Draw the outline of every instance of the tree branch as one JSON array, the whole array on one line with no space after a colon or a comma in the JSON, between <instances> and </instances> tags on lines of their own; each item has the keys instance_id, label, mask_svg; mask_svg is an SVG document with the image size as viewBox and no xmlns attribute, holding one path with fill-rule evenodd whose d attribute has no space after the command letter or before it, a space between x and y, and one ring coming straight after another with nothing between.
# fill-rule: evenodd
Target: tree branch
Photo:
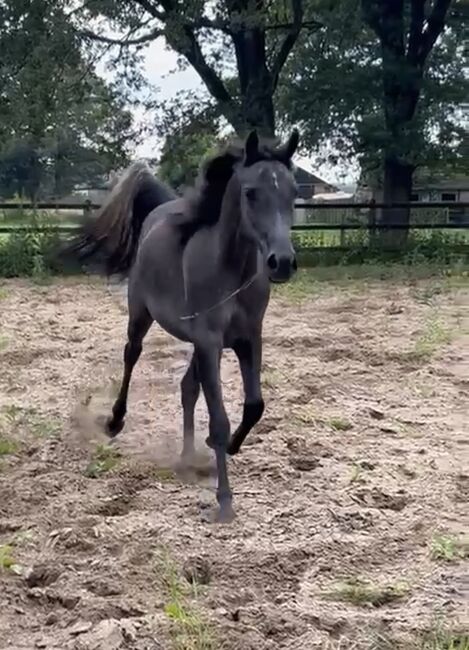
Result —
<instances>
[{"instance_id":1,"label":"tree branch","mask_svg":"<svg viewBox=\"0 0 469 650\"><path fill-rule=\"evenodd\" d=\"M362 0L362 9L364 20L380 39L382 46L400 56L404 55L404 47L403 0Z\"/></svg>"},{"instance_id":2,"label":"tree branch","mask_svg":"<svg viewBox=\"0 0 469 650\"><path fill-rule=\"evenodd\" d=\"M120 38L115 38L99 35L89 30L81 30L76 33L81 36L91 39L95 41L112 45L128 46L146 43L154 40L164 34L164 29L159 27L153 29L148 33L136 38L129 38L130 34L127 35Z\"/></svg>"},{"instance_id":3,"label":"tree branch","mask_svg":"<svg viewBox=\"0 0 469 650\"><path fill-rule=\"evenodd\" d=\"M424 64L438 37L442 32L444 30L446 17L451 1L452 0L436 0L431 14L428 19L422 35L422 41L418 59L420 64Z\"/></svg>"},{"instance_id":4,"label":"tree branch","mask_svg":"<svg viewBox=\"0 0 469 650\"><path fill-rule=\"evenodd\" d=\"M272 91L276 89L281 71L286 62L286 61L298 38L301 31L304 12L302 0L292 0L293 17L293 21L275 57L271 68L272 80Z\"/></svg>"},{"instance_id":5,"label":"tree branch","mask_svg":"<svg viewBox=\"0 0 469 650\"><path fill-rule=\"evenodd\" d=\"M177 52L184 56L196 71L204 83L212 97L220 104L220 108L227 119L236 130L239 126L239 119L237 124L236 121L240 117L236 115L236 106L231 96L222 80L211 66L207 62L201 48L196 36L191 28L185 26L184 29L185 42L172 43L170 35L166 34L167 41Z\"/></svg>"},{"instance_id":6,"label":"tree branch","mask_svg":"<svg viewBox=\"0 0 469 650\"><path fill-rule=\"evenodd\" d=\"M425 16L425 0L411 0L411 14L407 55L408 59L412 62L416 62L421 44L422 34Z\"/></svg>"}]
</instances>

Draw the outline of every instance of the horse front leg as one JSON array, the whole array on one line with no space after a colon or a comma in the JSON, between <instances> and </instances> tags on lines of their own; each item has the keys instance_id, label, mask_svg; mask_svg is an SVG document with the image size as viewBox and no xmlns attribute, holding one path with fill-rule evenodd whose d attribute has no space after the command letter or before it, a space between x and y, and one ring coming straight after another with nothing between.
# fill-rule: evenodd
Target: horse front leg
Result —
<instances>
[{"instance_id":1,"label":"horse front leg","mask_svg":"<svg viewBox=\"0 0 469 650\"><path fill-rule=\"evenodd\" d=\"M181 382L181 399L183 411L183 448L181 456L182 465L190 464L193 460L195 455L194 430L194 416L195 408L200 392L200 384L196 356L194 352L188 368Z\"/></svg>"},{"instance_id":2,"label":"horse front leg","mask_svg":"<svg viewBox=\"0 0 469 650\"><path fill-rule=\"evenodd\" d=\"M262 343L261 332L257 331L250 338L238 339L234 344L233 349L238 359L242 376L245 396L242 419L241 423L232 436L228 446L227 451L230 455L234 455L239 452L242 444L253 427L258 423L262 416L264 411L264 401L262 396L261 381Z\"/></svg>"},{"instance_id":3,"label":"horse front leg","mask_svg":"<svg viewBox=\"0 0 469 650\"><path fill-rule=\"evenodd\" d=\"M214 449L216 457L218 484L217 489L217 500L219 504L219 509L217 520L221 522L229 522L236 516L232 507L232 492L229 484L226 453L230 435L230 425L223 401L220 372L221 346L196 346L195 353L199 378L205 397L209 414L209 437L207 441L210 447Z\"/></svg>"}]
</instances>

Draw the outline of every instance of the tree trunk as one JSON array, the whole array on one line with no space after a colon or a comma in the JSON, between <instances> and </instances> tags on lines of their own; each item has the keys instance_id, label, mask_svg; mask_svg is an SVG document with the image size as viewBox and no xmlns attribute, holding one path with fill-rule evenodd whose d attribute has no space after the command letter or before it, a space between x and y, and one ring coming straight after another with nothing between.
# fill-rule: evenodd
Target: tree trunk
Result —
<instances>
[{"instance_id":1,"label":"tree trunk","mask_svg":"<svg viewBox=\"0 0 469 650\"><path fill-rule=\"evenodd\" d=\"M393 156L386 156L384 163L384 181L383 202L391 205L397 203L409 203L411 195L414 166L400 160ZM406 244L410 219L410 206L404 207L384 207L381 212L380 225L382 227L380 239L383 245L387 248L399 249ZM387 229L386 226L390 224L398 224L404 227L400 229Z\"/></svg>"},{"instance_id":2,"label":"tree trunk","mask_svg":"<svg viewBox=\"0 0 469 650\"><path fill-rule=\"evenodd\" d=\"M258 130L260 135L270 138L274 137L275 133L275 117L272 93L264 80L262 87L255 83L250 83L243 98L244 116L245 127L248 131L254 128Z\"/></svg>"}]
</instances>

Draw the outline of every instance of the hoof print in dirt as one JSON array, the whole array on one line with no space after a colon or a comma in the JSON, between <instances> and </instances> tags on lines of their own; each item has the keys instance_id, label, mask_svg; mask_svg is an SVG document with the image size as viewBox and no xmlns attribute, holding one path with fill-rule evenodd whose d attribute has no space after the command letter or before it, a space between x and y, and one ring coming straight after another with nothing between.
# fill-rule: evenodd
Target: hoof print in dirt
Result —
<instances>
[{"instance_id":1,"label":"hoof print in dirt","mask_svg":"<svg viewBox=\"0 0 469 650\"><path fill-rule=\"evenodd\" d=\"M91 580L85 583L86 589L97 596L104 597L116 596L120 595L124 592L117 582L110 580L103 579L101 580Z\"/></svg>"},{"instance_id":2,"label":"hoof print in dirt","mask_svg":"<svg viewBox=\"0 0 469 650\"><path fill-rule=\"evenodd\" d=\"M314 457L292 456L289 460L290 464L293 468L298 470L302 472L308 472L314 470L320 466L321 466L320 460Z\"/></svg>"},{"instance_id":3,"label":"hoof print in dirt","mask_svg":"<svg viewBox=\"0 0 469 650\"><path fill-rule=\"evenodd\" d=\"M210 583L211 577L211 568L209 562L204 557L198 556L193 556L195 557L188 558L184 564L183 569L183 574L187 581L192 584L206 585Z\"/></svg>"},{"instance_id":4,"label":"hoof print in dirt","mask_svg":"<svg viewBox=\"0 0 469 650\"><path fill-rule=\"evenodd\" d=\"M357 498L362 502L368 506L384 510L390 510L400 512L408 505L410 498L403 490L401 490L394 494L387 493L378 488L373 488L371 491L363 490L357 493Z\"/></svg>"},{"instance_id":5,"label":"hoof print in dirt","mask_svg":"<svg viewBox=\"0 0 469 650\"><path fill-rule=\"evenodd\" d=\"M370 416L374 419L379 420L383 420L385 417L385 413L382 411L378 409L371 407L368 410Z\"/></svg>"},{"instance_id":6,"label":"hoof print in dirt","mask_svg":"<svg viewBox=\"0 0 469 650\"><path fill-rule=\"evenodd\" d=\"M25 575L25 581L29 588L48 586L56 582L62 572L59 567L46 564L39 564L30 568Z\"/></svg>"}]
</instances>

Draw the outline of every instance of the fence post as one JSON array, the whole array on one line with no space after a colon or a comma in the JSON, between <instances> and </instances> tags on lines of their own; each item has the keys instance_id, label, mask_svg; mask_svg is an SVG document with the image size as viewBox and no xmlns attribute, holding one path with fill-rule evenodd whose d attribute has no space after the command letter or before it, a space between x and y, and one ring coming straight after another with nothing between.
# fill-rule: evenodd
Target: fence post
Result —
<instances>
[{"instance_id":1,"label":"fence post","mask_svg":"<svg viewBox=\"0 0 469 650\"><path fill-rule=\"evenodd\" d=\"M92 203L90 199L86 199L83 209L83 215L86 220L92 216Z\"/></svg>"},{"instance_id":2,"label":"fence post","mask_svg":"<svg viewBox=\"0 0 469 650\"><path fill-rule=\"evenodd\" d=\"M340 229L340 246L341 248L345 248L346 243L345 238L345 230L342 226ZM345 222L345 216L344 211L341 211L340 225L343 226Z\"/></svg>"},{"instance_id":3,"label":"fence post","mask_svg":"<svg viewBox=\"0 0 469 650\"><path fill-rule=\"evenodd\" d=\"M369 244L373 245L375 241L376 235L376 209L375 204L376 202L374 198L371 198L368 216L368 226L369 240Z\"/></svg>"}]
</instances>

